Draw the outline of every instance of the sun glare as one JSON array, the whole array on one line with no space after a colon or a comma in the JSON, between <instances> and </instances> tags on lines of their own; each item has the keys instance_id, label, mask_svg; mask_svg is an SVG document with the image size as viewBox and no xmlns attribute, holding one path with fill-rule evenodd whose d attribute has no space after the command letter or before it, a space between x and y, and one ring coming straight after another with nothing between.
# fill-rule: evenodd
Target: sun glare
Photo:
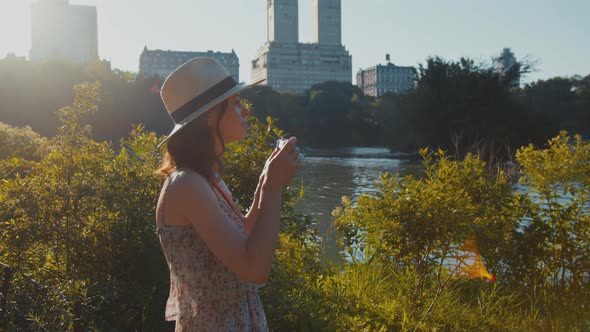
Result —
<instances>
[{"instance_id":1,"label":"sun glare","mask_svg":"<svg viewBox=\"0 0 590 332\"><path fill-rule=\"evenodd\" d=\"M31 0L0 0L0 58L10 51L19 55L26 55L30 46L30 10Z\"/></svg>"}]
</instances>

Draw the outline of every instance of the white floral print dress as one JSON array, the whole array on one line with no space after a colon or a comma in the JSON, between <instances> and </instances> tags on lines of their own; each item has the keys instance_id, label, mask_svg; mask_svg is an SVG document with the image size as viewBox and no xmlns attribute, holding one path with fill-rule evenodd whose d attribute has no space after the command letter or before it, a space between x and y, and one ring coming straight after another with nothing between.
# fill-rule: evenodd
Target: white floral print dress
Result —
<instances>
[{"instance_id":1,"label":"white floral print dress","mask_svg":"<svg viewBox=\"0 0 590 332\"><path fill-rule=\"evenodd\" d=\"M170 272L170 292L165 311L165 319L169 321L176 321L176 331L268 331L267 324L262 304L258 292L258 286L240 279L230 270L210 251L205 243L190 225L166 225L163 219L158 220L157 232ZM212 185L212 190L216 193L220 207L225 211L229 219L233 221L241 232L245 234L244 217L237 208L237 201L231 198L231 194L221 179L217 184Z\"/></svg>"}]
</instances>

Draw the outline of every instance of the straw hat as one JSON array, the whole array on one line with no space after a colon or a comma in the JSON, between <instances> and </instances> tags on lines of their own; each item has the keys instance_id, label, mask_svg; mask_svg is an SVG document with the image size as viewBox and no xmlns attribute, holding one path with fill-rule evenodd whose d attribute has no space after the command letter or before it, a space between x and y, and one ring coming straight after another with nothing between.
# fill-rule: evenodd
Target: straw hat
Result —
<instances>
[{"instance_id":1,"label":"straw hat","mask_svg":"<svg viewBox=\"0 0 590 332\"><path fill-rule=\"evenodd\" d=\"M173 131L157 146L159 147L167 141L176 133L186 125L229 97L236 94L245 89L261 83L264 79L249 85L238 84L220 62L213 58L199 57L190 60L173 71L166 79L161 89L160 95L167 111L175 124Z\"/></svg>"}]
</instances>

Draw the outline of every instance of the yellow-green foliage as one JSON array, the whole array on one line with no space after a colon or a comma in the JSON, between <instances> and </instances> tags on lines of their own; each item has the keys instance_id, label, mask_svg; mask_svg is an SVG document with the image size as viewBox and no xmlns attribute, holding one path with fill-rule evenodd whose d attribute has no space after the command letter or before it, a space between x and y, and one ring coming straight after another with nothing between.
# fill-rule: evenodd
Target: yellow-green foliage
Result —
<instances>
[{"instance_id":1,"label":"yellow-green foliage","mask_svg":"<svg viewBox=\"0 0 590 332\"><path fill-rule=\"evenodd\" d=\"M528 296L534 299L535 309L550 317L554 317L564 322L579 321L579 317L585 317L585 327L590 329L590 143L579 136L572 138L565 132L549 141L549 148L542 150L529 146L518 150L517 159L522 168L522 176L519 181L527 186L529 193L526 197L525 213L523 217L526 222L522 233L524 238L519 249L528 256L516 261L527 267L527 271L519 271Z\"/></svg>"},{"instance_id":2,"label":"yellow-green foliage","mask_svg":"<svg viewBox=\"0 0 590 332\"><path fill-rule=\"evenodd\" d=\"M426 280L412 269L397 269L372 262L347 264L342 271L320 278L315 286L321 290L322 305L319 306L321 315L327 323L322 330L339 331L429 331L437 330L452 331L470 331L474 330L493 331L536 330L541 326L540 322L518 308L519 303L511 296L501 295L496 286L492 284L484 284L478 281L456 282L449 286L441 288L435 277L429 276ZM467 298L462 294L462 288L477 287L478 291Z\"/></svg>"},{"instance_id":3,"label":"yellow-green foliage","mask_svg":"<svg viewBox=\"0 0 590 332\"><path fill-rule=\"evenodd\" d=\"M21 128L11 126L0 122L0 159L7 159L17 157L29 160L38 160L42 155L44 146L46 143L46 139L42 137L28 126Z\"/></svg>"},{"instance_id":4,"label":"yellow-green foliage","mask_svg":"<svg viewBox=\"0 0 590 332\"><path fill-rule=\"evenodd\" d=\"M82 325L103 330L115 329L125 331L144 329L159 331L170 329L174 325L163 321L165 302L169 290L167 266L155 233L155 208L162 180L153 173L157 169L161 154L156 145L162 138L144 130L141 125L132 128L130 135L115 148L111 142L98 142L91 138L91 128L83 123L97 110L99 83L75 86L76 97L73 103L59 111L61 123L58 136L47 141L47 153L34 160L26 160L30 155L25 151L16 150L4 159L14 170L0 182L0 261L14 268L10 282L8 316L9 326L24 330L73 330L75 303L80 303ZM268 306L267 316L272 324L294 323L296 319L283 314L301 302L290 287L300 286L304 281L298 278L306 273L314 274L308 269L319 265L319 248L314 232L309 230L312 219L296 214L292 204L298 190L294 188L285 192L282 213L282 234L272 277L263 293L264 301ZM247 140L229 146L224 157L228 182L244 208L248 207L264 162L272 150L275 139L283 134L271 121L265 125L251 118L251 130ZM288 306L272 306L278 292ZM38 138L36 133L26 131L27 137ZM7 127L12 138L14 130Z\"/></svg>"},{"instance_id":5,"label":"yellow-green foliage","mask_svg":"<svg viewBox=\"0 0 590 332\"><path fill-rule=\"evenodd\" d=\"M561 134L550 142L548 149L522 148L517 155L521 182L517 187L502 169L491 175L484 162L469 154L463 161L447 157L443 152L423 150L425 176L418 178L383 174L376 195L362 195L355 203L348 198L333 212L335 227L342 232L341 244L347 256L343 263L333 266L320 265L319 239L312 227L313 219L296 213L293 205L302 189L295 185L284 193L279 244L269 282L260 290L271 330L282 331L357 331L590 330L589 239L590 143ZM2 152L0 192L0 261L14 267L9 294L8 327L23 330L73 330L76 302L80 305L82 326L105 330L171 330L173 325L163 322L163 312L168 291L168 270L155 233L154 210L162 180L153 174L162 153L156 147L160 138L138 126L119 144L94 141L84 120L97 109L99 83L77 85L75 102L59 112L62 124L56 137L47 141L30 130L0 126L0 138L20 148ZM243 141L229 145L224 158L227 182L245 210L249 205L264 161L272 151L275 139L285 135L269 118L266 125L250 118L250 135ZM485 263L498 281L455 279L450 259L460 244L474 235ZM47 145L42 154L36 154L39 147Z\"/></svg>"},{"instance_id":6,"label":"yellow-green foliage","mask_svg":"<svg viewBox=\"0 0 590 332\"><path fill-rule=\"evenodd\" d=\"M26 169L28 164L33 163L41 159L47 152L47 139L35 132L29 127L18 128L0 122L0 179L8 178Z\"/></svg>"},{"instance_id":7,"label":"yellow-green foliage","mask_svg":"<svg viewBox=\"0 0 590 332\"><path fill-rule=\"evenodd\" d=\"M502 232L516 227L517 215L510 207L513 202L510 183L502 170L494 177L487 175L485 163L470 154L462 161L451 160L441 151L432 154L423 149L425 176L421 180L410 176L400 178L395 175L383 174L377 186L380 191L375 195L361 195L356 204L347 198L343 198L343 205L334 210L335 226L345 235L342 240L344 248L353 259L361 254L367 260L374 260L400 267L411 267L421 271L428 271L446 257L453 248L462 243L471 235L476 234L479 240L494 241L494 247L486 250L493 251L503 246Z\"/></svg>"},{"instance_id":8,"label":"yellow-green foliage","mask_svg":"<svg viewBox=\"0 0 590 332\"><path fill-rule=\"evenodd\" d=\"M23 172L4 180L0 185L0 260L16 269L11 285L11 292L14 305L10 319L22 329L63 330L71 327L74 303L79 301L82 305L85 325L94 322L98 327L105 321L121 330L140 325L142 312L152 310L149 305L156 293L161 299L166 287L167 271L154 231L154 209L161 181L152 174L159 160L159 152L156 148L158 138L152 133L146 133L138 126L127 140L122 141L118 152L114 151L109 142L96 142L89 137L89 128L81 124L82 118L96 109L99 83L78 85L74 103L60 111L61 126L58 135L49 141L50 150L40 161L28 164ZM147 320L159 325L159 319L153 313ZM29 317L31 323L23 323L23 317ZM121 321L122 315L129 318Z\"/></svg>"},{"instance_id":9,"label":"yellow-green foliage","mask_svg":"<svg viewBox=\"0 0 590 332\"><path fill-rule=\"evenodd\" d=\"M500 168L495 175L487 173L485 163L471 155L460 161L449 158L441 151L434 153L423 150L425 173L423 178L401 177L383 174L375 195L362 195L356 203L345 197L333 213L335 226L343 235L341 243L349 259L342 269L320 279L332 329L341 330L584 330L590 329L589 239L590 144L577 137L574 142L566 133L560 133L545 150L530 146L520 149L517 155L522 186L511 183L510 178ZM470 236L474 236L488 268L497 278L496 285L484 281L458 279L453 275L452 254Z\"/></svg>"}]
</instances>

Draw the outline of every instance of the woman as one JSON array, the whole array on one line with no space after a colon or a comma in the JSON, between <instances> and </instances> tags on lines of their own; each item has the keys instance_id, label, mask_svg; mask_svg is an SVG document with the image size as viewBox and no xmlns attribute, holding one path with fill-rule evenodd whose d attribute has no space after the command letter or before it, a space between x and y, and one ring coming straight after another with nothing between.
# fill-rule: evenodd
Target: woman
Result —
<instances>
[{"instance_id":1,"label":"woman","mask_svg":"<svg viewBox=\"0 0 590 332\"><path fill-rule=\"evenodd\" d=\"M167 151L158 173L167 176L158 201L156 213L157 230L170 272L170 293L166 308L166 320L176 320L176 331L267 331L266 319L256 286L267 281L278 237L282 190L297 173L299 149L293 136L282 149L277 147L266 162L254 195L253 204L246 216L242 215L235 200L223 181L220 159L226 143L243 139L247 132L246 118L250 111L241 104L239 92L250 86L238 85L220 63L210 58L195 58L176 69L166 80L161 90L161 97L170 115L176 124L172 132L165 140Z\"/></svg>"}]
</instances>

